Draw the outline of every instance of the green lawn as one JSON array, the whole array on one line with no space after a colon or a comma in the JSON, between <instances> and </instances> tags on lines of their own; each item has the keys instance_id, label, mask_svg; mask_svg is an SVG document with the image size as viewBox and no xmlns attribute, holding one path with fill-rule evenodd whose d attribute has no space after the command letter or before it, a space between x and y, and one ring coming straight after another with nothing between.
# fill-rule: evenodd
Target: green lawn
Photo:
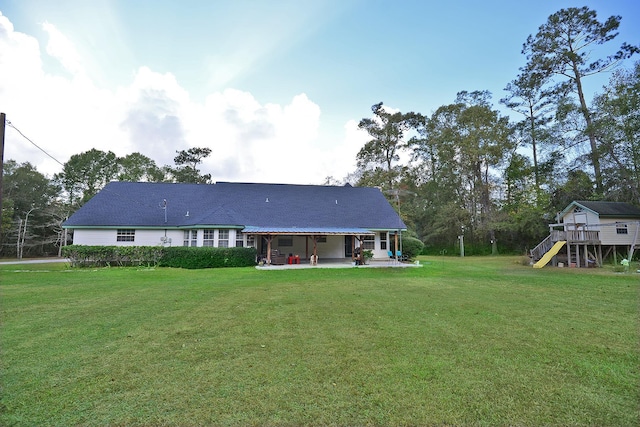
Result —
<instances>
[{"instance_id":1,"label":"green lawn","mask_svg":"<svg viewBox=\"0 0 640 427\"><path fill-rule=\"evenodd\" d=\"M250 268L203 270L149 269L94 269L66 271L66 265L0 266L1 376L0 426L37 426L350 425L573 425L618 426L639 425L640 369L638 324L640 273L621 274L605 269L534 269L519 264L513 257L422 258L425 267L402 269L330 269L267 271Z\"/></svg>"}]
</instances>

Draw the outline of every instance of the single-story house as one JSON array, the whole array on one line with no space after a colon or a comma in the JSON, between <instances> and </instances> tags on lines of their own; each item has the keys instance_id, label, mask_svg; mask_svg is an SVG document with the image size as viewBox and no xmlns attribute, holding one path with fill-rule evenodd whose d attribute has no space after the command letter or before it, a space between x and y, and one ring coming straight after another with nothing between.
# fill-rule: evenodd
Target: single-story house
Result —
<instances>
[{"instance_id":1,"label":"single-story house","mask_svg":"<svg viewBox=\"0 0 640 427\"><path fill-rule=\"evenodd\" d=\"M63 223L63 228L73 230L73 243L77 245L131 245L142 246L157 245L172 246L255 247L259 255L269 263L275 255L280 262L282 256L297 255L302 261L314 255L321 259L351 258L361 250L372 249L374 257L387 259L390 251L395 254L406 226L379 189L368 187L272 184L219 182L211 184L156 183L138 182L111 182Z\"/></svg>"},{"instance_id":2,"label":"single-story house","mask_svg":"<svg viewBox=\"0 0 640 427\"><path fill-rule=\"evenodd\" d=\"M557 222L549 225L550 233L547 238L531 251L532 258L537 262L534 266L542 267L551 260L555 266L558 261L558 257L569 265L578 267L601 266L603 258L612 257L617 264L618 255L631 259L640 242L640 208L625 202L589 201L573 201L561 212L557 216Z\"/></svg>"}]
</instances>

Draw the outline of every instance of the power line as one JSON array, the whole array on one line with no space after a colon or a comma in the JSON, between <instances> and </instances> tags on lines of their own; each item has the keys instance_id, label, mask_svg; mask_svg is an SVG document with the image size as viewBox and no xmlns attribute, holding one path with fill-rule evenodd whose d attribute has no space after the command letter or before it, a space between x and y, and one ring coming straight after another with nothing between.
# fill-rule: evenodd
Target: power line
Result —
<instances>
[{"instance_id":1,"label":"power line","mask_svg":"<svg viewBox=\"0 0 640 427\"><path fill-rule=\"evenodd\" d=\"M49 157L59 164L64 167L64 164L62 163L46 151L33 142L33 141L26 136L18 129L8 120L6 120L6 124L11 127L15 129L19 134L33 145Z\"/></svg>"}]
</instances>

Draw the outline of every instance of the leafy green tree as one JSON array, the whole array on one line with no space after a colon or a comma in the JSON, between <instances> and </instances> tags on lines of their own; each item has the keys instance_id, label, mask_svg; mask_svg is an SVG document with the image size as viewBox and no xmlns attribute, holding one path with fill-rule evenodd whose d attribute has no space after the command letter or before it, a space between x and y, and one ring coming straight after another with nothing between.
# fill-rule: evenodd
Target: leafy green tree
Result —
<instances>
[{"instance_id":1,"label":"leafy green tree","mask_svg":"<svg viewBox=\"0 0 640 427\"><path fill-rule=\"evenodd\" d=\"M505 91L509 94L499 102L523 116L523 120L518 123L515 129L522 137L523 144L531 147L536 194L540 198L542 181L539 165L539 146L544 143L549 144L549 133L547 126L552 119L551 114L553 98L551 93L543 89L547 77L543 75L524 68L516 78L506 86Z\"/></svg>"},{"instance_id":2,"label":"leafy green tree","mask_svg":"<svg viewBox=\"0 0 640 427\"><path fill-rule=\"evenodd\" d=\"M468 205L472 213L473 224L479 232L488 233L492 247L492 253L497 253L497 241L495 233L496 226L494 205L491 195L492 188L495 183L490 171L500 165L514 148L514 142L511 136L511 129L508 118L491 109L489 92L483 91L470 93L462 92L458 94L457 103L462 106L458 122L458 137L462 147L459 166L463 170L470 189L469 193L470 197Z\"/></svg>"},{"instance_id":3,"label":"leafy green tree","mask_svg":"<svg viewBox=\"0 0 640 427\"><path fill-rule=\"evenodd\" d=\"M212 150L208 148L193 147L187 150L175 151L179 154L174 158L175 168L169 167L166 168L169 173L173 178L175 182L188 183L211 183L211 174L205 174L201 175L198 165L202 163L203 159L208 157L211 154Z\"/></svg>"},{"instance_id":4,"label":"leafy green tree","mask_svg":"<svg viewBox=\"0 0 640 427\"><path fill-rule=\"evenodd\" d=\"M607 198L612 200L629 201L640 206L640 62L637 62L631 70L619 70L613 74L608 85L604 87L604 92L596 96L594 102L594 129L598 136L603 163L604 179Z\"/></svg>"},{"instance_id":5,"label":"leafy green tree","mask_svg":"<svg viewBox=\"0 0 640 427\"><path fill-rule=\"evenodd\" d=\"M503 202L505 208L509 211L516 211L520 205L537 202L537 198L535 192L532 196L530 189L532 189L531 180L533 170L534 169L529 158L517 152L513 152L503 173L504 179L504 190L505 196ZM536 192L539 196L539 191Z\"/></svg>"},{"instance_id":6,"label":"leafy green tree","mask_svg":"<svg viewBox=\"0 0 640 427\"><path fill-rule=\"evenodd\" d=\"M60 189L51 182L46 176L41 173L30 163L26 162L19 164L14 160L8 160L4 165L3 190L4 199L9 199L13 201L13 209L12 216L16 217L32 208L42 210L51 203L58 197Z\"/></svg>"},{"instance_id":7,"label":"leafy green tree","mask_svg":"<svg viewBox=\"0 0 640 427\"><path fill-rule=\"evenodd\" d=\"M512 153L503 174L504 179L503 188L504 197L501 201L500 211L497 216L498 228L501 232L499 237L504 246L508 247L520 253L525 253L540 242L548 233L548 218L545 218L545 210L548 206L548 193L539 190L534 184L533 166L530 159L516 151ZM544 169L540 164L540 170Z\"/></svg>"},{"instance_id":8,"label":"leafy green tree","mask_svg":"<svg viewBox=\"0 0 640 427\"><path fill-rule=\"evenodd\" d=\"M110 151L106 152L92 148L91 150L71 156L70 160L65 163L62 172L54 176L54 180L60 185L67 195L69 205L74 206L83 204L92 197L108 183L113 180L117 179L119 171L118 161L116 155Z\"/></svg>"},{"instance_id":9,"label":"leafy green tree","mask_svg":"<svg viewBox=\"0 0 640 427\"><path fill-rule=\"evenodd\" d=\"M2 254L7 255L16 255L16 248L21 249L23 241L26 251L22 251L24 255L50 253L54 251L53 246L57 238L53 229L49 227L49 214L59 195L60 189L28 162L19 164L13 160L8 160L4 165L3 189L2 236Z\"/></svg>"},{"instance_id":10,"label":"leafy green tree","mask_svg":"<svg viewBox=\"0 0 640 427\"><path fill-rule=\"evenodd\" d=\"M550 212L558 212L564 209L574 200L593 200L599 198L599 195L594 192L594 187L593 180L584 170L576 169L569 172L567 181L553 190L550 202L551 205Z\"/></svg>"},{"instance_id":11,"label":"leafy green tree","mask_svg":"<svg viewBox=\"0 0 640 427\"><path fill-rule=\"evenodd\" d=\"M492 193L498 181L494 171L502 165L515 146L512 136L508 118L500 115L497 110L492 109L490 101L490 93L484 91L468 92L459 92L455 103L438 108L419 130L421 138L412 140L415 157L423 162L425 185L437 194L434 198L439 205L433 215L433 233L448 233L448 238L459 235L462 224L473 233L476 238L486 234L494 245L496 241L495 230L495 203ZM498 250L495 245L493 251Z\"/></svg>"},{"instance_id":12,"label":"leafy green tree","mask_svg":"<svg viewBox=\"0 0 640 427\"><path fill-rule=\"evenodd\" d=\"M419 116L414 113L391 113L386 110L381 102L372 106L373 118L363 118L359 123L359 128L366 130L372 139L363 146L356 156L359 168L364 171L363 176L368 179L366 184L382 186L388 189L394 188L402 171L402 166L396 164L400 159L400 152L408 147L405 138L405 133L414 126Z\"/></svg>"},{"instance_id":13,"label":"leafy green tree","mask_svg":"<svg viewBox=\"0 0 640 427\"><path fill-rule=\"evenodd\" d=\"M117 161L119 166L118 181L147 182L161 182L165 180L165 175L162 169L158 167L156 163L150 158L140 153L136 152L117 159Z\"/></svg>"},{"instance_id":14,"label":"leafy green tree","mask_svg":"<svg viewBox=\"0 0 640 427\"><path fill-rule=\"evenodd\" d=\"M595 45L600 45L615 39L621 20L621 16L612 16L603 22L598 21L596 12L587 7L562 9L548 17L547 22L541 26L535 36L530 35L523 46L522 52L527 58L527 69L546 78L560 78L555 87L558 92L571 91L577 95L580 111L586 124L585 131L589 139L591 163L593 167L596 187L599 193L602 193L603 185L597 137L593 127L592 113L588 107L583 86L583 79L588 76L610 70L623 60L638 52L638 47L623 43L619 50L606 58L591 60L589 56Z\"/></svg>"}]
</instances>

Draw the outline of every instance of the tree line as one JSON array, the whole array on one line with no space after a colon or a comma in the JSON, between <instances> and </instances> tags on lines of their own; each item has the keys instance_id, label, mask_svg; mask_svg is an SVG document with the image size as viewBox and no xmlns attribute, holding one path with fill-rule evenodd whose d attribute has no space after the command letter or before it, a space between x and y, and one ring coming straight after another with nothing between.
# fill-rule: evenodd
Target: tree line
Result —
<instances>
[{"instance_id":1,"label":"tree line","mask_svg":"<svg viewBox=\"0 0 640 427\"><path fill-rule=\"evenodd\" d=\"M521 253L534 246L548 234L548 224L556 221L555 215L574 200L599 200L624 201L640 206L640 61L625 68L625 61L640 49L625 42L611 50L622 17L616 15L599 22L596 12L586 7L562 9L554 14L523 43L524 64L515 78L506 84L499 106L514 113L515 120L497 109L489 91L460 91L454 100L427 115L416 112L392 112L381 102L371 106L372 115L358 124L370 137L357 154L357 168L340 180L329 176L325 182L380 187L399 211L411 234L424 242L430 253L455 253L459 236L464 233L467 253ZM71 157L61 172L49 180L28 163L19 164L10 160L5 165L4 196L2 219L2 255L9 255L21 246L27 255L53 253L65 237L60 225L64 219L111 180L165 182L211 182L211 175L203 174L197 167L212 151L208 148L194 148L176 153L175 166L158 167L152 159L138 152L122 157L95 149ZM584 87L590 76L611 71L609 82L589 101ZM610 51L608 55L592 58L593 52L601 45L598 51Z\"/></svg>"}]
</instances>

